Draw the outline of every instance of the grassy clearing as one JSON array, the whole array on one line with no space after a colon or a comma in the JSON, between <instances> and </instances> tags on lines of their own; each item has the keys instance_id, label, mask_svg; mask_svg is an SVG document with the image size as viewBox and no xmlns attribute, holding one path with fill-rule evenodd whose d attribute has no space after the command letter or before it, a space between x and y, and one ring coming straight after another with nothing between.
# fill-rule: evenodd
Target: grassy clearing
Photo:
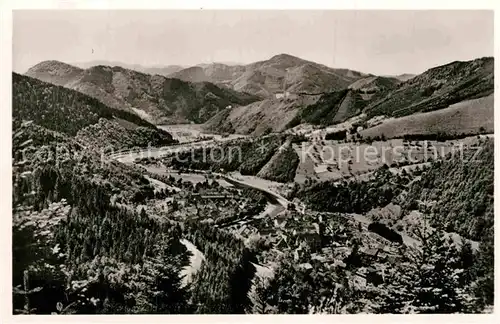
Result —
<instances>
[{"instance_id":1,"label":"grassy clearing","mask_svg":"<svg viewBox=\"0 0 500 324\"><path fill-rule=\"evenodd\" d=\"M404 135L417 134L434 134L439 132L443 132L449 134L478 134L482 128L485 132L493 133L494 125L494 101L493 94L489 96L460 102L444 109L425 113L418 113L413 115L395 119L386 120L382 124L361 131L361 135L365 138L370 137L372 138L383 135L387 138L396 138Z\"/></svg>"}]
</instances>

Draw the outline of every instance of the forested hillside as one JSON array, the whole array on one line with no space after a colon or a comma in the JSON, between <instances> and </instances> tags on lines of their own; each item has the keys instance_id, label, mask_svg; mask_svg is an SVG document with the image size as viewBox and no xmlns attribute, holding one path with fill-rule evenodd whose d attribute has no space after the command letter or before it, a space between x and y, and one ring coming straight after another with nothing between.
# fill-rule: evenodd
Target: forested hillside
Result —
<instances>
[{"instance_id":1,"label":"forested hillside","mask_svg":"<svg viewBox=\"0 0 500 324\"><path fill-rule=\"evenodd\" d=\"M97 123L89 126L79 131L76 136L77 141L86 146L100 147L119 150L129 148L150 147L160 147L174 143L170 135L165 131L158 128L142 127L130 127L130 124L119 121L114 121L101 118Z\"/></svg>"},{"instance_id":2,"label":"forested hillside","mask_svg":"<svg viewBox=\"0 0 500 324\"><path fill-rule=\"evenodd\" d=\"M14 313L36 313L40 314L61 313L185 312L187 306L183 290L180 286L179 270L185 265L188 256L184 247L179 242L180 228L173 223L159 223L151 220L146 214L118 206L154 197L154 191L149 181L135 168L105 159L98 149L107 145L116 148L147 144L148 140L160 144L173 143L171 136L133 114L107 107L98 101L78 92L13 73L13 198L13 301ZM106 142L105 136L117 136L125 141ZM98 134L106 129L106 135ZM160 288L162 295L156 293Z\"/></svg>"},{"instance_id":3,"label":"forested hillside","mask_svg":"<svg viewBox=\"0 0 500 324\"><path fill-rule=\"evenodd\" d=\"M120 163L106 158L102 148L117 149L151 145L158 146L173 143L171 136L133 114L108 107L96 100L72 90L52 85L27 77L14 74L13 137L13 286L14 314L171 313L243 313L247 305L247 292L254 269L250 263L253 253L245 248L243 242L208 225L171 220L171 214L161 210L153 215L144 208L135 208L140 204L159 201L174 193L165 189L158 191L141 168ZM186 286L180 272L188 265L190 254L179 240L183 237L191 239L207 256L207 261L194 280ZM264 206L257 194L246 192L249 211L259 213ZM167 178L160 179L169 186L179 186L188 192L197 192L200 187ZM249 172L263 163L257 157L246 161ZM235 212L219 220L221 224L247 215Z\"/></svg>"},{"instance_id":4,"label":"forested hillside","mask_svg":"<svg viewBox=\"0 0 500 324\"><path fill-rule=\"evenodd\" d=\"M421 181L415 181L408 190L408 197L405 201L405 206L409 208L417 206L431 215L430 220L432 224L442 226L451 231L476 240L480 240L492 233L494 221L494 144L490 140L476 150L472 150L461 156L456 156L450 161L438 162L422 176Z\"/></svg>"},{"instance_id":5,"label":"forested hillside","mask_svg":"<svg viewBox=\"0 0 500 324\"><path fill-rule=\"evenodd\" d=\"M37 124L53 130L71 135L75 135L79 130L87 126L97 123L99 118L104 118L109 119L118 118L126 120L139 126L149 127L154 128L154 126L136 115L128 112L109 108L97 100L79 92L50 84L33 78L13 73L13 118L31 120Z\"/></svg>"},{"instance_id":6,"label":"forested hillside","mask_svg":"<svg viewBox=\"0 0 500 324\"><path fill-rule=\"evenodd\" d=\"M31 122L15 122L13 137L13 304L15 314L58 314L183 313L243 313L247 303L247 292L254 269L250 262L254 253L246 249L242 241L213 227L194 222L179 222L171 219L174 211L159 210L154 215L144 209L136 209L137 204L146 204L150 201L160 201L173 194L167 191L157 192L142 169L110 160L103 160L99 151L84 147L73 138L47 129ZM180 242L182 236L191 240L206 254L207 262L189 285L183 285L181 270L188 264L189 254ZM201 187L161 177L164 183L182 187L187 192L196 191ZM255 209L248 205L250 212L260 212L263 203L257 203Z\"/></svg>"},{"instance_id":7,"label":"forested hillside","mask_svg":"<svg viewBox=\"0 0 500 324\"><path fill-rule=\"evenodd\" d=\"M299 163L299 157L293 148L290 141L286 141L276 152L269 161L259 172L257 176L270 180L280 182L292 182L295 177L295 173Z\"/></svg>"},{"instance_id":8,"label":"forested hillside","mask_svg":"<svg viewBox=\"0 0 500 324\"><path fill-rule=\"evenodd\" d=\"M54 85L32 78L13 73L13 118L19 121L26 120L48 129L72 136L76 135L85 142L94 144L94 147L105 146L117 148L153 145L165 145L173 143L172 136L167 132L158 128L134 114L126 111L110 108L99 101L84 94L59 86ZM113 142L113 138L119 140ZM104 140L110 139L109 143Z\"/></svg>"},{"instance_id":9,"label":"forested hillside","mask_svg":"<svg viewBox=\"0 0 500 324\"><path fill-rule=\"evenodd\" d=\"M71 138L30 123L15 123L13 175L13 245L14 249L13 280L14 313L49 314L53 312L63 314L178 313L243 313L248 305L247 294L255 269L250 262L255 261L254 252L246 248L242 240L222 231L209 224L203 224L196 221L178 222L170 220L173 212L162 211L154 215L132 208L138 203L147 203L158 195L144 176L144 171L113 161L102 163L97 152L83 148ZM182 236L189 239L207 255L201 270L188 286L182 285L181 269L187 265L189 254L179 240ZM201 187L160 177L163 182L182 187L188 192L197 190ZM248 205L250 214L259 212L263 203L257 203L257 210ZM261 201L257 194L254 200ZM247 192L249 198L253 193Z\"/></svg>"},{"instance_id":10,"label":"forested hillside","mask_svg":"<svg viewBox=\"0 0 500 324\"><path fill-rule=\"evenodd\" d=\"M72 139L31 123L14 122L13 139L13 293L15 313L106 313L163 311L168 312L183 312L185 304L179 284L178 271L183 265L187 257L183 247L176 239L181 231L175 225L155 223L144 214L118 207L113 201L134 201L138 194L142 197L154 197L153 189L148 182L138 171L117 162L103 161L97 151L86 149ZM166 298L164 303L158 304L159 296L155 292L160 288L165 292L161 298ZM138 264L143 270L139 271Z\"/></svg>"},{"instance_id":11,"label":"forested hillside","mask_svg":"<svg viewBox=\"0 0 500 324\"><path fill-rule=\"evenodd\" d=\"M360 213L366 212L373 208L386 205L402 191L405 181L406 180L395 177L385 168L380 168L375 174L372 180L367 182L355 181L338 183L335 181L330 181L315 183L302 187L296 192L295 196L300 197L314 210L336 212L345 212L349 213L353 212Z\"/></svg>"},{"instance_id":12,"label":"forested hillside","mask_svg":"<svg viewBox=\"0 0 500 324\"><path fill-rule=\"evenodd\" d=\"M284 141L284 137L280 136L267 136L254 141L248 140L236 140L211 148L198 148L170 157L165 157L163 160L166 165L179 169L209 170L217 172L223 171L227 172L238 171L245 175L256 175L261 169L271 158Z\"/></svg>"},{"instance_id":13,"label":"forested hillside","mask_svg":"<svg viewBox=\"0 0 500 324\"><path fill-rule=\"evenodd\" d=\"M288 126L291 127L304 123L308 123L318 125L332 125L330 124L341 122L360 113L371 101L363 99L359 91L357 90L342 90L340 91L324 94L320 97L318 101L310 105L304 106L297 114Z\"/></svg>"},{"instance_id":14,"label":"forested hillside","mask_svg":"<svg viewBox=\"0 0 500 324\"><path fill-rule=\"evenodd\" d=\"M380 115L398 117L410 115L416 112L422 112L431 111L447 107L452 104L465 100L473 99L487 96L493 93L494 77L493 69L494 60L491 56L464 62L459 61L436 67L429 70L407 81L402 83L395 89L387 93L387 95L371 104L366 108L366 112L369 117Z\"/></svg>"},{"instance_id":15,"label":"forested hillside","mask_svg":"<svg viewBox=\"0 0 500 324\"><path fill-rule=\"evenodd\" d=\"M248 249L243 241L226 232L218 230L210 225L201 224L194 222L187 225L191 228L191 233L186 236L197 246L201 247L204 254L209 257L203 265L193 284L192 297L192 303L198 306L195 313L202 314L244 314L249 301L247 295L250 285L250 279L254 276L255 269L250 262L255 260L255 252Z\"/></svg>"}]
</instances>

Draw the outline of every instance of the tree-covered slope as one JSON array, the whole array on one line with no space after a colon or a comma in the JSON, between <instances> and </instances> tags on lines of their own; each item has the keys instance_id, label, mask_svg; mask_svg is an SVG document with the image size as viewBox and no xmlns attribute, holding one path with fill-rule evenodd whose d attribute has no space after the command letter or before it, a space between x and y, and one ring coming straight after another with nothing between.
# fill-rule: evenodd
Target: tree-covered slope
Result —
<instances>
[{"instance_id":1,"label":"tree-covered slope","mask_svg":"<svg viewBox=\"0 0 500 324\"><path fill-rule=\"evenodd\" d=\"M208 148L198 148L172 156L168 156L164 158L164 163L169 166L180 169L210 170L216 172L225 171L229 172L234 171L238 171L245 175L256 175L273 156L285 139L280 136L267 136L254 141L246 140L236 140L224 143L222 145Z\"/></svg>"},{"instance_id":2,"label":"tree-covered slope","mask_svg":"<svg viewBox=\"0 0 500 324\"><path fill-rule=\"evenodd\" d=\"M32 123L15 121L13 127L13 206L13 242L13 310L15 314L144 313L158 312L167 313L182 313L187 311L187 298L185 290L180 287L180 271L186 264L188 256L184 247L179 241L180 229L174 225L155 221L147 215L119 205L154 197L154 191L148 180L138 170L115 161L102 160L100 154L91 148L84 148L72 138Z\"/></svg>"},{"instance_id":3,"label":"tree-covered slope","mask_svg":"<svg viewBox=\"0 0 500 324\"><path fill-rule=\"evenodd\" d=\"M421 205L430 207L419 207L431 214L430 220L432 224L443 226L466 237L476 240L480 240L493 228L494 216L493 202L494 198L494 143L489 139L485 144L480 146L476 149L466 152L462 156L458 152L451 160L440 162L435 162L431 168L423 174L421 179L413 183L409 189L406 207Z\"/></svg>"},{"instance_id":4,"label":"tree-covered slope","mask_svg":"<svg viewBox=\"0 0 500 324\"><path fill-rule=\"evenodd\" d=\"M295 173L299 163L299 157L295 151L292 147L290 141L287 141L279 148L269 161L259 172L256 176L266 179L279 182L292 182L295 177Z\"/></svg>"},{"instance_id":5,"label":"tree-covered slope","mask_svg":"<svg viewBox=\"0 0 500 324\"><path fill-rule=\"evenodd\" d=\"M395 89L387 93L387 95L369 105L366 109L368 116L384 115L398 117L410 115L416 112L422 112L435 110L447 107L452 104L465 100L483 97L493 93L494 77L494 60L491 56L464 62L459 61L436 67L429 70L407 81L402 83Z\"/></svg>"},{"instance_id":6,"label":"tree-covered slope","mask_svg":"<svg viewBox=\"0 0 500 324\"><path fill-rule=\"evenodd\" d=\"M173 142L171 135L167 132L157 128L153 125L134 114L126 111L110 108L99 101L82 93L60 86L56 86L33 78L13 73L13 119L20 121L25 120L54 131L73 136L80 132L86 134L98 145L106 145L106 138L100 136L101 128L111 137L134 136L134 141L124 142L119 146L147 146L149 142L158 145L165 145ZM119 123L126 124L127 128L119 128ZM98 123L100 119L109 121ZM92 125L92 130L85 129ZM112 129L121 131L113 133Z\"/></svg>"}]
</instances>

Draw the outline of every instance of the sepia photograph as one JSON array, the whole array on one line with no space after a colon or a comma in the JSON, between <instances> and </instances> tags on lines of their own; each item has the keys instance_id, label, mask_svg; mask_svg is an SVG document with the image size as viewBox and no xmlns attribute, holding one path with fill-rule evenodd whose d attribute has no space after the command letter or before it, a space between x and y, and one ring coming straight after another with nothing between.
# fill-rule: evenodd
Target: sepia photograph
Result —
<instances>
[{"instance_id":1,"label":"sepia photograph","mask_svg":"<svg viewBox=\"0 0 500 324\"><path fill-rule=\"evenodd\" d=\"M24 315L185 314L493 314L494 303L494 10L221 10L197 9L92 10L80 9L51 10L23 9L12 10L12 62L11 83L11 139L11 225L9 293L13 318Z\"/></svg>"}]
</instances>

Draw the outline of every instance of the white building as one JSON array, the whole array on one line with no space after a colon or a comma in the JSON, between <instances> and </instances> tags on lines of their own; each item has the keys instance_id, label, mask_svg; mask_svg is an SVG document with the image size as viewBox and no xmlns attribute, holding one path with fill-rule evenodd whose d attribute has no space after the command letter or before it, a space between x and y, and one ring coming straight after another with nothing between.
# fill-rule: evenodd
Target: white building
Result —
<instances>
[{"instance_id":1,"label":"white building","mask_svg":"<svg viewBox=\"0 0 500 324\"><path fill-rule=\"evenodd\" d=\"M290 94L287 90L286 92L276 93L275 96L276 99L288 98L290 95Z\"/></svg>"}]
</instances>

